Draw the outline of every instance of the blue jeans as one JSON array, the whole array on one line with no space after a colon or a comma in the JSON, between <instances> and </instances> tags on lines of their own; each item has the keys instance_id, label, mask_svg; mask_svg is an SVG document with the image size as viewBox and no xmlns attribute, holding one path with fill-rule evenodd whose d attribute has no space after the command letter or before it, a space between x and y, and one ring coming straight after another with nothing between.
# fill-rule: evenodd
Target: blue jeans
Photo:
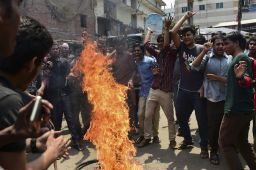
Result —
<instances>
[{"instance_id":1,"label":"blue jeans","mask_svg":"<svg viewBox=\"0 0 256 170\"><path fill-rule=\"evenodd\" d=\"M196 118L198 124L200 140L200 146L203 148L207 148L208 144L207 130L208 126L207 122L206 103L200 96L198 92L190 92L179 89L178 92L176 104L176 111L177 119L185 141L192 141L192 139L190 129L188 122L193 110L195 110Z\"/></svg>"}]
</instances>

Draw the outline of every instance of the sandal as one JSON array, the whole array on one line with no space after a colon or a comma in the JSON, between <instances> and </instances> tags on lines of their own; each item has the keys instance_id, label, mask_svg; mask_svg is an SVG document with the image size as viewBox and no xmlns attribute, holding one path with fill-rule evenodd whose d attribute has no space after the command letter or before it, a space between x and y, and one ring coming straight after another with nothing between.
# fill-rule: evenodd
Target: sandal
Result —
<instances>
[{"instance_id":1,"label":"sandal","mask_svg":"<svg viewBox=\"0 0 256 170\"><path fill-rule=\"evenodd\" d=\"M201 149L200 157L203 159L205 159L209 158L209 154L207 149Z\"/></svg>"},{"instance_id":2,"label":"sandal","mask_svg":"<svg viewBox=\"0 0 256 170\"><path fill-rule=\"evenodd\" d=\"M210 156L210 163L214 165L219 165L220 163L219 157L217 153L211 153Z\"/></svg>"}]
</instances>

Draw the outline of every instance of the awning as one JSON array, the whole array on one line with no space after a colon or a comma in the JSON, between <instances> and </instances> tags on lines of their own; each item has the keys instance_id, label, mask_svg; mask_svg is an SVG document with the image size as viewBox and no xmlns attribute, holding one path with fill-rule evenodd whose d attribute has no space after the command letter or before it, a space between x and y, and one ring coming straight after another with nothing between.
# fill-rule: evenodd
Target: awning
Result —
<instances>
[{"instance_id":1,"label":"awning","mask_svg":"<svg viewBox=\"0 0 256 170\"><path fill-rule=\"evenodd\" d=\"M220 31L227 34L228 33L233 32L238 30L223 27L219 27L217 28L200 28L200 34L207 35L212 35L210 34L218 32ZM245 31L241 31L242 34L245 35L249 34L249 33Z\"/></svg>"},{"instance_id":2,"label":"awning","mask_svg":"<svg viewBox=\"0 0 256 170\"><path fill-rule=\"evenodd\" d=\"M238 22L236 21L232 21L230 22L224 22L217 24L213 26L214 28L221 27L230 26L234 26L238 25ZM252 19L248 20L242 20L241 23L242 25L247 24L249 24L256 23L256 19Z\"/></svg>"}]
</instances>

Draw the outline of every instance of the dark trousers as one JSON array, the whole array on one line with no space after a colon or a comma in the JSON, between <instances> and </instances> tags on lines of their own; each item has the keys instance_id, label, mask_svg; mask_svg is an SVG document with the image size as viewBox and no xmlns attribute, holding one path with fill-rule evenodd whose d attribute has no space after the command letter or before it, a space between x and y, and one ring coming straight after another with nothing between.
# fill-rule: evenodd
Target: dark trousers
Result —
<instances>
[{"instance_id":1,"label":"dark trousers","mask_svg":"<svg viewBox=\"0 0 256 170\"><path fill-rule=\"evenodd\" d=\"M224 113L224 105L225 101L216 102L212 102L208 100L207 101L207 107L208 125L208 135L209 145L211 149L211 153L217 153L219 148L218 141L219 135L219 131L221 123Z\"/></svg>"},{"instance_id":2,"label":"dark trousers","mask_svg":"<svg viewBox=\"0 0 256 170\"><path fill-rule=\"evenodd\" d=\"M136 128L134 127L138 128L139 127L138 122L138 110L139 94L140 91L137 87L136 89L132 89L127 91L127 102L129 109L129 118L130 122L129 120L130 126L132 128Z\"/></svg>"},{"instance_id":3,"label":"dark trousers","mask_svg":"<svg viewBox=\"0 0 256 170\"><path fill-rule=\"evenodd\" d=\"M74 117L74 113L72 111L72 106L70 101L70 97L67 95L63 95L65 96L49 96L49 101L53 104L54 108L51 114L51 117L56 130L61 130L62 118L64 113L65 118L67 122L68 127L72 137L72 140L76 141L80 139L79 133L77 132L77 128Z\"/></svg>"},{"instance_id":4,"label":"dark trousers","mask_svg":"<svg viewBox=\"0 0 256 170\"><path fill-rule=\"evenodd\" d=\"M75 92L75 91L70 94L71 102L73 110L75 122L77 128L77 132L81 134L80 135L82 138L87 131L90 125L91 115L91 105L88 100L87 93L79 92ZM79 117L80 115L81 113L82 120L83 130L82 130Z\"/></svg>"},{"instance_id":5,"label":"dark trousers","mask_svg":"<svg viewBox=\"0 0 256 170\"><path fill-rule=\"evenodd\" d=\"M230 115L229 116L225 115L224 116L221 124L220 131L219 143L222 150L223 150L224 156L227 162L228 166L230 170L243 170L243 167L236 152L236 148L238 148L240 153L244 159L251 170L255 170L256 168L256 159L255 154L251 146L248 141L248 135L250 123L251 119L252 121L253 115L251 114L236 114L230 113Z\"/></svg>"},{"instance_id":6,"label":"dark trousers","mask_svg":"<svg viewBox=\"0 0 256 170\"><path fill-rule=\"evenodd\" d=\"M207 148L208 144L207 129L208 125L207 124L207 114L205 109L206 105L204 99L200 98L200 94L197 92L190 92L179 89L178 92L176 104L176 108L177 114L176 112L178 122L183 135L184 135L184 140L187 141L192 141L192 139L190 129L188 122L193 110L195 110L195 113L198 125L200 138L200 146L203 148Z\"/></svg>"}]
</instances>

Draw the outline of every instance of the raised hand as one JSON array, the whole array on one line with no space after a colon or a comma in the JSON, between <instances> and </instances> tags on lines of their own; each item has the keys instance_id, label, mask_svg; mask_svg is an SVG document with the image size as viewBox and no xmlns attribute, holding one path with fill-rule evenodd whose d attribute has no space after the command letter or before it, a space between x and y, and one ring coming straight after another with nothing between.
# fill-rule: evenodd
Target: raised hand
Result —
<instances>
[{"instance_id":1,"label":"raised hand","mask_svg":"<svg viewBox=\"0 0 256 170\"><path fill-rule=\"evenodd\" d=\"M202 49L206 52L208 52L212 47L213 43L209 41L210 42L205 43L203 46L205 47Z\"/></svg>"},{"instance_id":2,"label":"raised hand","mask_svg":"<svg viewBox=\"0 0 256 170\"><path fill-rule=\"evenodd\" d=\"M166 19L165 17L164 23L164 27L168 29L169 29L172 23L173 19L173 17L169 15Z\"/></svg>"},{"instance_id":3,"label":"raised hand","mask_svg":"<svg viewBox=\"0 0 256 170\"><path fill-rule=\"evenodd\" d=\"M235 64L234 69L234 71L236 78L242 78L242 77L245 73L247 69L247 65L246 61L239 61L239 64Z\"/></svg>"},{"instance_id":4,"label":"raised hand","mask_svg":"<svg viewBox=\"0 0 256 170\"><path fill-rule=\"evenodd\" d=\"M189 11L186 13L186 17L188 18L193 17L196 13L197 12Z\"/></svg>"}]
</instances>

